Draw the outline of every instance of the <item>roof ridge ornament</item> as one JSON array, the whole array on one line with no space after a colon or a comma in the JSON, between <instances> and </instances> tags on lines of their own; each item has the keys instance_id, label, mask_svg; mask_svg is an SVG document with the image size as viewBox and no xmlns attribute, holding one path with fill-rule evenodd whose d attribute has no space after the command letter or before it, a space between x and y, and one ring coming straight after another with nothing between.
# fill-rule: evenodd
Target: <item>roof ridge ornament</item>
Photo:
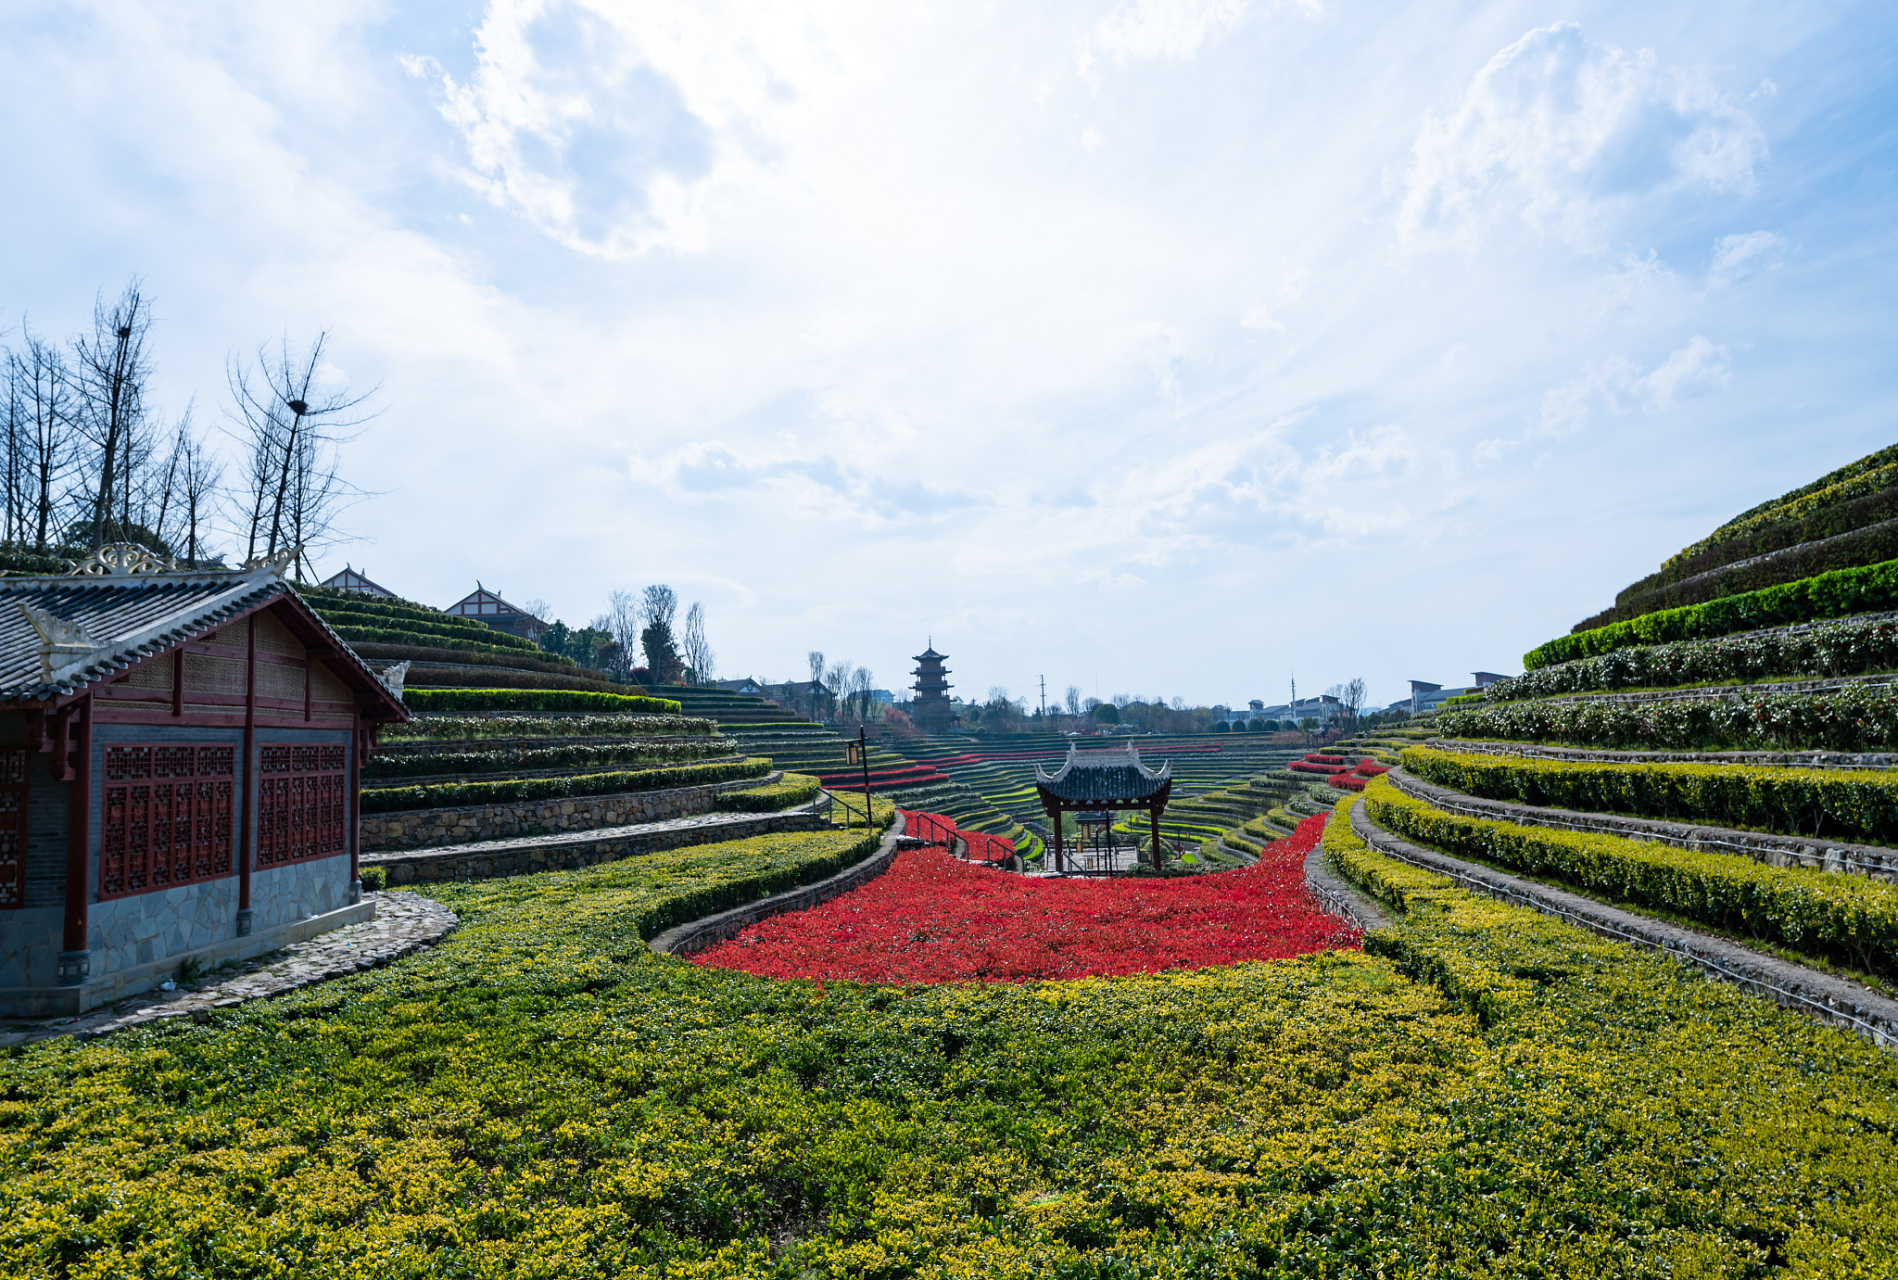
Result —
<instances>
[{"instance_id":1,"label":"roof ridge ornament","mask_svg":"<svg viewBox=\"0 0 1898 1280\"><path fill-rule=\"evenodd\" d=\"M178 572L179 568L175 561L159 556L148 548L134 543L112 543L103 545L73 567L67 576L123 576L141 573Z\"/></svg>"},{"instance_id":2,"label":"roof ridge ornament","mask_svg":"<svg viewBox=\"0 0 1898 1280\"><path fill-rule=\"evenodd\" d=\"M408 659L391 665L376 673L381 681L399 701L402 697L405 678L411 664Z\"/></svg>"},{"instance_id":3,"label":"roof ridge ornament","mask_svg":"<svg viewBox=\"0 0 1898 1280\"><path fill-rule=\"evenodd\" d=\"M17 601L18 608L41 639L38 652L41 678L50 683L55 672L89 656L104 646L76 624L23 601Z\"/></svg>"},{"instance_id":4,"label":"roof ridge ornament","mask_svg":"<svg viewBox=\"0 0 1898 1280\"><path fill-rule=\"evenodd\" d=\"M273 553L246 560L241 567L243 571L254 573L260 571L267 572L270 576L281 579L303 550L302 545L286 546Z\"/></svg>"}]
</instances>

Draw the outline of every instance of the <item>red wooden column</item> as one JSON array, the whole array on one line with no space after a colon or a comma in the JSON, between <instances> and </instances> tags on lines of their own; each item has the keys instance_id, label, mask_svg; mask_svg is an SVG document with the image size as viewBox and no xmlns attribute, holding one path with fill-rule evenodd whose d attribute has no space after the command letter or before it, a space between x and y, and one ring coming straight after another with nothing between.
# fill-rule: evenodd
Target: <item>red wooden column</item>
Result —
<instances>
[{"instance_id":1,"label":"red wooden column","mask_svg":"<svg viewBox=\"0 0 1898 1280\"><path fill-rule=\"evenodd\" d=\"M258 615L253 613L248 619L246 694L241 780L243 799L243 819L237 856L239 879L239 901L236 922L236 936L248 936L252 930L251 897L251 872L255 846L256 818L260 782L256 775L255 747L256 679L256 636Z\"/></svg>"},{"instance_id":2,"label":"red wooden column","mask_svg":"<svg viewBox=\"0 0 1898 1280\"><path fill-rule=\"evenodd\" d=\"M82 985L89 976L89 952L88 937L90 878L91 695L86 695L73 707L67 708L55 728L56 741L52 776L68 783L68 830L62 950L58 963L57 981L61 986Z\"/></svg>"},{"instance_id":3,"label":"red wooden column","mask_svg":"<svg viewBox=\"0 0 1898 1280\"><path fill-rule=\"evenodd\" d=\"M1153 869L1157 871L1161 870L1163 866L1163 859L1158 822L1160 811L1158 806L1149 808L1151 845L1151 857Z\"/></svg>"},{"instance_id":4,"label":"red wooden column","mask_svg":"<svg viewBox=\"0 0 1898 1280\"><path fill-rule=\"evenodd\" d=\"M349 787L348 833L350 858L351 900L356 900L360 892L360 784L362 760L368 736L363 726L361 706L358 702L353 711L350 782Z\"/></svg>"}]
</instances>

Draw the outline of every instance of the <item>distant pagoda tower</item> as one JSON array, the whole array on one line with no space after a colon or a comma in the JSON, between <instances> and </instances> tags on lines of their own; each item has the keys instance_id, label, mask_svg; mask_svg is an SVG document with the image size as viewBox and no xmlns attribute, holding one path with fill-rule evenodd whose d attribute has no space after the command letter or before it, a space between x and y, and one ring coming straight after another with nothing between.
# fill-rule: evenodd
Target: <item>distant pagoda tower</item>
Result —
<instances>
[{"instance_id":1,"label":"distant pagoda tower","mask_svg":"<svg viewBox=\"0 0 1898 1280\"><path fill-rule=\"evenodd\" d=\"M942 665L947 656L933 650L933 637L924 654L912 656L919 666L911 673L918 678L913 686L914 696L911 718L917 729L931 733L945 733L955 720L947 691L952 687L946 679L949 670Z\"/></svg>"}]
</instances>

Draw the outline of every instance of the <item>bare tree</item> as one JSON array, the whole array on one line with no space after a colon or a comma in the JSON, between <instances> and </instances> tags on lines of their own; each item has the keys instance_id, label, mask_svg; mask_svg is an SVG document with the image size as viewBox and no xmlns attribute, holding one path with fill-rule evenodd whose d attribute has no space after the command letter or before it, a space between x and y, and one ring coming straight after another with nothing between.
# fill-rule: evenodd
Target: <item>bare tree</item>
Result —
<instances>
[{"instance_id":1,"label":"bare tree","mask_svg":"<svg viewBox=\"0 0 1898 1280\"><path fill-rule=\"evenodd\" d=\"M23 319L21 352L7 352L8 424L8 456L7 465L9 540L24 544L30 537L35 554L45 555L60 531L55 523L72 458L72 434L75 409L73 383L58 348L34 334Z\"/></svg>"},{"instance_id":2,"label":"bare tree","mask_svg":"<svg viewBox=\"0 0 1898 1280\"><path fill-rule=\"evenodd\" d=\"M857 698L859 719L866 722L869 718L872 697L873 675L867 667L856 666L851 674L852 690Z\"/></svg>"},{"instance_id":3,"label":"bare tree","mask_svg":"<svg viewBox=\"0 0 1898 1280\"><path fill-rule=\"evenodd\" d=\"M693 683L702 685L712 681L715 656L705 633L705 610L701 602L694 602L688 610L680 633L679 646L682 657Z\"/></svg>"},{"instance_id":4,"label":"bare tree","mask_svg":"<svg viewBox=\"0 0 1898 1280\"><path fill-rule=\"evenodd\" d=\"M850 660L846 659L830 666L826 674L824 683L829 694L833 720L841 702L847 693L847 678L851 668Z\"/></svg>"},{"instance_id":5,"label":"bare tree","mask_svg":"<svg viewBox=\"0 0 1898 1280\"><path fill-rule=\"evenodd\" d=\"M810 692L811 715L814 720L818 718L818 708L821 700L825 671L825 656L822 651L812 650L807 653L808 670L813 687Z\"/></svg>"},{"instance_id":6,"label":"bare tree","mask_svg":"<svg viewBox=\"0 0 1898 1280\"><path fill-rule=\"evenodd\" d=\"M1067 714L1073 717L1079 717L1082 713L1081 698L1082 692L1079 686L1070 685L1065 689L1064 703Z\"/></svg>"},{"instance_id":7,"label":"bare tree","mask_svg":"<svg viewBox=\"0 0 1898 1280\"><path fill-rule=\"evenodd\" d=\"M655 683L671 684L680 682L683 677L683 663L679 656L673 625L677 607L677 596L673 589L663 584L653 584L644 588L638 606L638 617L643 624L639 631L639 638L647 659L647 666Z\"/></svg>"},{"instance_id":8,"label":"bare tree","mask_svg":"<svg viewBox=\"0 0 1898 1280\"><path fill-rule=\"evenodd\" d=\"M246 444L247 558L256 558L262 541L264 555L274 555L282 544L312 548L329 543L332 524L348 501L362 493L338 478L337 448L354 439L377 414L367 405L379 388L360 394L322 390L329 334L325 330L302 355L293 356L285 337L275 355L260 347L255 374L246 362L233 355L227 363L227 383L231 399L231 416ZM298 555L298 578L309 555L307 550Z\"/></svg>"},{"instance_id":9,"label":"bare tree","mask_svg":"<svg viewBox=\"0 0 1898 1280\"><path fill-rule=\"evenodd\" d=\"M138 278L133 278L116 302L108 306L102 293L95 301L93 332L74 341L74 366L79 425L98 452L99 463L90 508L90 544L95 551L106 543L121 485L125 488L128 509L134 439L143 416L145 384L151 373L145 346L151 322L149 299L143 296ZM129 509L120 519L120 537L129 521Z\"/></svg>"},{"instance_id":10,"label":"bare tree","mask_svg":"<svg viewBox=\"0 0 1898 1280\"><path fill-rule=\"evenodd\" d=\"M180 425L180 494L185 545L185 563L195 569L204 557L202 530L214 521L220 499L225 464L208 452L203 441L188 432L188 422Z\"/></svg>"},{"instance_id":11,"label":"bare tree","mask_svg":"<svg viewBox=\"0 0 1898 1280\"><path fill-rule=\"evenodd\" d=\"M1340 697L1344 718L1348 721L1355 723L1358 719L1366 698L1366 686L1363 678L1354 678L1342 686Z\"/></svg>"}]
</instances>

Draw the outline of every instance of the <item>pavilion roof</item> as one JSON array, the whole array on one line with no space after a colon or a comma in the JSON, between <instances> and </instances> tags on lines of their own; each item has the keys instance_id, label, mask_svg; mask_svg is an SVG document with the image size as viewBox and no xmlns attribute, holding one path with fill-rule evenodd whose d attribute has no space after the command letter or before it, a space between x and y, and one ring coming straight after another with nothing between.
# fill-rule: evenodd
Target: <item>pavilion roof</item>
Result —
<instances>
[{"instance_id":1,"label":"pavilion roof","mask_svg":"<svg viewBox=\"0 0 1898 1280\"><path fill-rule=\"evenodd\" d=\"M1170 783L1171 761L1154 770L1142 762L1133 743L1129 741L1122 748L1082 752L1070 743L1068 754L1059 770L1050 774L1038 763L1036 767L1037 785L1060 800L1077 803L1126 803L1150 799L1160 794Z\"/></svg>"}]
</instances>

